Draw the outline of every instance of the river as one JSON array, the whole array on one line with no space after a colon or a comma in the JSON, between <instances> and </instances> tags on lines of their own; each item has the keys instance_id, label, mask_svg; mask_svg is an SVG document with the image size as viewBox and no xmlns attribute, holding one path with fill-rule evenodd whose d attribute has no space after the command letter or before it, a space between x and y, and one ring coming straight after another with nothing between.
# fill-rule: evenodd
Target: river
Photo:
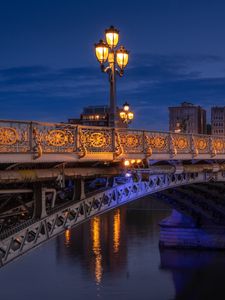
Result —
<instances>
[{"instance_id":1,"label":"river","mask_svg":"<svg viewBox=\"0 0 225 300\"><path fill-rule=\"evenodd\" d=\"M210 294L209 286L211 285L214 295L218 292L225 294L223 281L225 267L225 251L208 251L159 249L158 245L159 233L159 222L171 213L169 209L156 203L152 205L148 198L112 211L104 215L95 218L84 224L69 230L26 254L22 257L0 269L0 300L22 300L26 299L39 300L52 299L57 300L66 299L90 300L101 299L112 300L116 299L131 300L203 299L221 299L216 297L207 298Z\"/></svg>"}]
</instances>

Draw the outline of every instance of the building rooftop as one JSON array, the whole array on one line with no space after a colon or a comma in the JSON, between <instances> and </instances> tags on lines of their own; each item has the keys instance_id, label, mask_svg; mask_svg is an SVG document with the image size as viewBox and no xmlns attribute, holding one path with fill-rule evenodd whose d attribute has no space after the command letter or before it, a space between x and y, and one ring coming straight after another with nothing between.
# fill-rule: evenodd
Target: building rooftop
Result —
<instances>
[{"instance_id":1,"label":"building rooftop","mask_svg":"<svg viewBox=\"0 0 225 300\"><path fill-rule=\"evenodd\" d=\"M189 102L184 101L184 102L181 103L181 106L194 106L194 104Z\"/></svg>"},{"instance_id":2,"label":"building rooftop","mask_svg":"<svg viewBox=\"0 0 225 300\"><path fill-rule=\"evenodd\" d=\"M83 108L83 114L87 114L100 113L108 113L109 109L110 108L106 105L95 105L91 106L88 106Z\"/></svg>"},{"instance_id":3,"label":"building rooftop","mask_svg":"<svg viewBox=\"0 0 225 300\"><path fill-rule=\"evenodd\" d=\"M172 108L182 108L185 107L183 108L189 107L204 109L200 106L199 105L195 105L195 104L185 101L180 104L180 105L169 107L169 109Z\"/></svg>"}]
</instances>

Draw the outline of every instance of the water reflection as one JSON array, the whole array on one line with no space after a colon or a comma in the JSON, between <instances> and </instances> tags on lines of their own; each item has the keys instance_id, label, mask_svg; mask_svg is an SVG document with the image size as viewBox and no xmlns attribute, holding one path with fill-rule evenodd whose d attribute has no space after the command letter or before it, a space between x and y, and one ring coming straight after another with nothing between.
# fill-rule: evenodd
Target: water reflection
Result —
<instances>
[{"instance_id":1,"label":"water reflection","mask_svg":"<svg viewBox=\"0 0 225 300\"><path fill-rule=\"evenodd\" d=\"M120 211L121 210L117 209L114 214L113 219L113 245L114 253L118 253L120 245L120 228L121 224L120 219L121 218L120 215Z\"/></svg>"},{"instance_id":2,"label":"water reflection","mask_svg":"<svg viewBox=\"0 0 225 300\"><path fill-rule=\"evenodd\" d=\"M96 297L105 299L103 294L107 287L107 282L113 285L118 283L118 278L121 278L121 290L123 285L128 287L129 291L124 294L124 299L136 299L137 295L133 287L137 286L140 287L148 293L155 299L202 299L194 296L202 291L200 285L204 286L206 283L209 288L209 279L213 285L215 280L207 278L206 274L210 274L213 267L218 266L223 266L225 271L225 253L212 251L178 250L158 249L159 228L158 223L165 217L170 214L170 210L155 210L148 206L150 202L141 201L139 207L137 204L123 207L101 216L93 218L90 222L66 232L63 244L61 237L56 238L58 245L57 250L58 264L67 263L67 267L77 266L81 264L82 268L90 282L94 280L96 287ZM151 277L151 284L148 283L148 277ZM189 288L193 285L195 286L195 290ZM217 278L217 273L214 269L215 278ZM148 299L148 297L144 298L139 296L140 299ZM138 274L143 279L139 280ZM165 289L160 289L162 284ZM107 298L111 299L108 293ZM217 271L222 269L218 267ZM223 278L222 274L218 275Z\"/></svg>"},{"instance_id":3,"label":"water reflection","mask_svg":"<svg viewBox=\"0 0 225 300\"><path fill-rule=\"evenodd\" d=\"M223 282L225 266L225 253L212 251L176 250L159 250L158 244L159 234L159 222L170 214L170 210L162 210L157 201L157 207L152 207L153 200L146 199L120 208L95 218L77 227L67 230L61 235L44 244L40 247L5 267L1 269L0 276L1 287L0 298L5 300L18 299L30 299L37 300L53 299L58 300L75 295L77 299L88 299L97 300L102 299L113 300L122 298L124 300L146 300L151 299L156 300L189 299L210 299L206 294L203 298L201 293L206 290L211 299L221 299L217 294L219 290L224 299L225 294ZM15 290L11 288L12 284L16 286ZM18 294L18 290L24 291Z\"/></svg>"},{"instance_id":4,"label":"water reflection","mask_svg":"<svg viewBox=\"0 0 225 300\"><path fill-rule=\"evenodd\" d=\"M145 199L92 219L88 222L69 230L20 259L2 269L0 273L1 288L0 298L5 300L18 299L24 299L24 293L18 294L17 290L26 291L26 299L40 300L54 299L58 300L75 294L77 299L88 299L97 300L102 299L113 300L122 298L124 300L170 300L174 299L178 300L213 299L223 299L225 295L224 277L225 273L225 252L221 251L171 250L158 248L159 233L159 222L170 214L170 210L162 210L157 201L157 207L152 207L152 200ZM17 289L11 289L12 283L17 285ZM39 285L34 284L38 281Z\"/></svg>"},{"instance_id":5,"label":"water reflection","mask_svg":"<svg viewBox=\"0 0 225 300\"><path fill-rule=\"evenodd\" d=\"M100 226L100 219L99 217L95 217L91 222L92 241L92 250L94 254L95 258L95 276L96 282L98 285L101 281L102 277L102 271L103 273L102 266L102 261L101 248L100 233L101 235Z\"/></svg>"},{"instance_id":6,"label":"water reflection","mask_svg":"<svg viewBox=\"0 0 225 300\"><path fill-rule=\"evenodd\" d=\"M57 262L60 264L67 264L70 268L73 265L82 264L83 268L87 275L95 279L96 284L100 285L103 279L105 273L111 272L112 273L116 273L122 271L126 264L127 257L126 232L125 224L126 222L126 206L121 209L116 209L108 214L93 218L89 222L75 228L65 231L63 243L60 235L56 239L57 244L56 251Z\"/></svg>"},{"instance_id":7,"label":"water reflection","mask_svg":"<svg viewBox=\"0 0 225 300\"><path fill-rule=\"evenodd\" d=\"M71 242L71 230L69 229L67 229L64 234L65 238L65 243L64 243L66 247L69 247Z\"/></svg>"}]
</instances>

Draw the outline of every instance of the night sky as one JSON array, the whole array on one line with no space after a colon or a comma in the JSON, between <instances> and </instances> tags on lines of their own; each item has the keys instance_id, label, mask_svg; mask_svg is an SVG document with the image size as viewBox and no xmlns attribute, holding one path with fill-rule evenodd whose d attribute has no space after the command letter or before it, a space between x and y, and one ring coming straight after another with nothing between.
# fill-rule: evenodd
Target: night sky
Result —
<instances>
[{"instance_id":1,"label":"night sky","mask_svg":"<svg viewBox=\"0 0 225 300\"><path fill-rule=\"evenodd\" d=\"M168 130L168 106L179 105L183 100L204 106L208 111L212 105L225 105L225 2L217 0L168 0L130 1L32 0L0 0L0 96L1 110L0 119L12 119L54 121L65 121L69 118L79 116L83 106L108 104L109 83L106 75L101 72L95 57L93 44L103 37L104 29L112 25L120 30L120 42L130 51L130 61L123 78L117 78L118 104L121 105L126 101L130 103L136 115L133 127L163 130Z\"/></svg>"}]
</instances>

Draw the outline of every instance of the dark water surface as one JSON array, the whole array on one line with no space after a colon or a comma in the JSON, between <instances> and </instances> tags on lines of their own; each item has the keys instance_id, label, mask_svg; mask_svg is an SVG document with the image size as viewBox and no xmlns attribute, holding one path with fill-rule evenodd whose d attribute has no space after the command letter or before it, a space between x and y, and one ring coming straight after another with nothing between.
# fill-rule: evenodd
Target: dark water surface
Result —
<instances>
[{"instance_id":1,"label":"dark water surface","mask_svg":"<svg viewBox=\"0 0 225 300\"><path fill-rule=\"evenodd\" d=\"M158 223L169 214L169 210L149 209L143 209L146 200L142 200L139 205L129 205L93 219L89 222L66 232L6 266L0 269L0 300L30 299L35 300L56 299L86 299L90 300L101 299L109 300L113 299L134 300L138 299L142 300L149 299L155 300L174 299L225 299L224 284L225 286L225 252L221 251L165 250L160 251L158 246L159 230ZM217 298L216 291L222 292L223 297Z\"/></svg>"}]
</instances>

